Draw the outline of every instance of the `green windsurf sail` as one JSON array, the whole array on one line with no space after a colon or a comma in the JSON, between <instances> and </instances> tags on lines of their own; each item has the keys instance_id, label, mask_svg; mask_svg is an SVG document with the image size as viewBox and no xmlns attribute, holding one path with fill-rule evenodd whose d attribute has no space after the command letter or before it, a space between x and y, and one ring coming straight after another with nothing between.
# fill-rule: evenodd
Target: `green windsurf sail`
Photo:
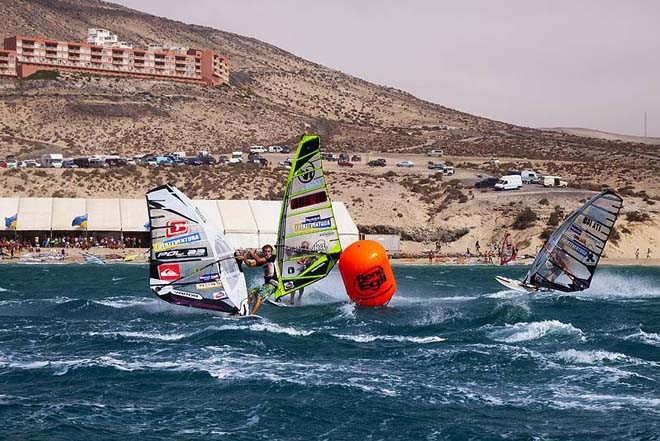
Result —
<instances>
[{"instance_id":1,"label":"green windsurf sail","mask_svg":"<svg viewBox=\"0 0 660 441\"><path fill-rule=\"evenodd\" d=\"M323 171L319 135L303 135L296 151L288 177L280 215L277 245L277 260L279 275L279 285L275 295L275 300L318 281L326 276L332 270L342 251L335 219Z\"/></svg>"}]
</instances>

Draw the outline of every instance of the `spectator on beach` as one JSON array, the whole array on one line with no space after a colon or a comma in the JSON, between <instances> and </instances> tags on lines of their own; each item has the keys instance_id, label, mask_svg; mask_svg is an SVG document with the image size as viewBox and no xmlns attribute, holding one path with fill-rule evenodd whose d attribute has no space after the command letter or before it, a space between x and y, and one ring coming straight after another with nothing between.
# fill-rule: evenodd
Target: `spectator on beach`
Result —
<instances>
[{"instance_id":1,"label":"spectator on beach","mask_svg":"<svg viewBox=\"0 0 660 441\"><path fill-rule=\"evenodd\" d=\"M467 257L471 257L472 255L469 248L467 248L467 254L466 252Z\"/></svg>"},{"instance_id":2,"label":"spectator on beach","mask_svg":"<svg viewBox=\"0 0 660 441\"><path fill-rule=\"evenodd\" d=\"M478 240L477 239L475 246L476 251L477 255L480 255L480 244Z\"/></svg>"},{"instance_id":3,"label":"spectator on beach","mask_svg":"<svg viewBox=\"0 0 660 441\"><path fill-rule=\"evenodd\" d=\"M635 252L635 255L636 259L639 259L639 248L637 248Z\"/></svg>"},{"instance_id":4,"label":"spectator on beach","mask_svg":"<svg viewBox=\"0 0 660 441\"><path fill-rule=\"evenodd\" d=\"M650 259L651 253L651 251L649 247L647 250L647 254L646 258L649 259Z\"/></svg>"}]
</instances>

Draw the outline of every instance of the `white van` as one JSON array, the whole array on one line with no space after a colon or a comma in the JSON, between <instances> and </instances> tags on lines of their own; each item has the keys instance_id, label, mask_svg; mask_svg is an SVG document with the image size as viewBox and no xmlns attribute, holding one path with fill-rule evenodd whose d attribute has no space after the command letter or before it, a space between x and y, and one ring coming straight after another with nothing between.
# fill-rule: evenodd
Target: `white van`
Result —
<instances>
[{"instance_id":1,"label":"white van","mask_svg":"<svg viewBox=\"0 0 660 441\"><path fill-rule=\"evenodd\" d=\"M233 151L230 158L228 163L231 164L235 164L242 163L243 161L243 153L240 151Z\"/></svg>"},{"instance_id":2,"label":"white van","mask_svg":"<svg viewBox=\"0 0 660 441\"><path fill-rule=\"evenodd\" d=\"M255 145L249 147L249 152L252 153L265 153L268 151L263 146L259 146Z\"/></svg>"},{"instance_id":3,"label":"white van","mask_svg":"<svg viewBox=\"0 0 660 441\"><path fill-rule=\"evenodd\" d=\"M567 181L562 180L560 176L544 176L543 179L543 186L546 187L567 187L568 185Z\"/></svg>"},{"instance_id":4,"label":"white van","mask_svg":"<svg viewBox=\"0 0 660 441\"><path fill-rule=\"evenodd\" d=\"M444 152L444 151L439 149L435 149L427 152L427 156L443 156Z\"/></svg>"},{"instance_id":5,"label":"white van","mask_svg":"<svg viewBox=\"0 0 660 441\"><path fill-rule=\"evenodd\" d=\"M507 175L501 177L499 181L495 185L495 190L512 190L521 189L523 185L522 180L520 175Z\"/></svg>"},{"instance_id":6,"label":"white van","mask_svg":"<svg viewBox=\"0 0 660 441\"><path fill-rule=\"evenodd\" d=\"M280 146L274 145L268 147L268 152L271 153L281 153L283 150L284 149Z\"/></svg>"},{"instance_id":7,"label":"white van","mask_svg":"<svg viewBox=\"0 0 660 441\"><path fill-rule=\"evenodd\" d=\"M523 170L521 173L521 178L523 183L531 184L532 183L539 183L540 181L540 177L535 171L531 170Z\"/></svg>"},{"instance_id":8,"label":"white van","mask_svg":"<svg viewBox=\"0 0 660 441\"><path fill-rule=\"evenodd\" d=\"M40 157L40 161L41 167L46 167L61 168L63 160L64 159L62 154L45 154Z\"/></svg>"}]
</instances>

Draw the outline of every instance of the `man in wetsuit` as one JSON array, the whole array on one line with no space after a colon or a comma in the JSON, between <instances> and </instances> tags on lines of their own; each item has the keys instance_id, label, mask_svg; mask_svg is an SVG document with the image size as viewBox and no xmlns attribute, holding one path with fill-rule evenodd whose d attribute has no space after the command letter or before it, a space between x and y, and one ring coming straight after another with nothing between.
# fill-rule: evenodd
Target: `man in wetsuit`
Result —
<instances>
[{"instance_id":1,"label":"man in wetsuit","mask_svg":"<svg viewBox=\"0 0 660 441\"><path fill-rule=\"evenodd\" d=\"M255 302L251 313L252 315L256 314L262 304L262 302L272 295L277 290L278 284L278 278L276 273L275 264L276 257L273 252L273 247L270 245L264 245L262 248L262 255L258 254L255 250L249 250L247 254L248 258L243 260L245 264L251 267L264 266L264 284L249 291L248 297L251 303Z\"/></svg>"}]
</instances>

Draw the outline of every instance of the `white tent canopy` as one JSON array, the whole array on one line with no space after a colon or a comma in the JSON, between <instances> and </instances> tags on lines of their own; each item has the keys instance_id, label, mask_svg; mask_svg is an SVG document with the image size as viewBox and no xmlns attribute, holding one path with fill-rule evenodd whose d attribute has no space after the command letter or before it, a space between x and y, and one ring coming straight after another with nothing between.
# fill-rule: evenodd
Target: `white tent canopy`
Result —
<instances>
[{"instance_id":1,"label":"white tent canopy","mask_svg":"<svg viewBox=\"0 0 660 441\"><path fill-rule=\"evenodd\" d=\"M80 226L72 226L72 222L75 217L87 215L87 203L86 199L68 198L52 198L53 203L52 204L53 208L52 219L50 229L56 231L64 231L81 230Z\"/></svg>"},{"instance_id":2,"label":"white tent canopy","mask_svg":"<svg viewBox=\"0 0 660 441\"><path fill-rule=\"evenodd\" d=\"M88 232L102 232L143 233L147 232L145 225L149 221L145 199L106 199L92 198L88 199L60 198L0 198L0 226L4 228L4 218L18 214L17 231L71 231L81 229L70 225L75 216L88 215ZM202 214L222 232L234 248L259 248L266 244L274 245L276 241L278 222L281 205L281 201L237 200L194 200ZM333 207L342 246L346 247L359 239L358 230L343 202L333 202Z\"/></svg>"}]
</instances>

